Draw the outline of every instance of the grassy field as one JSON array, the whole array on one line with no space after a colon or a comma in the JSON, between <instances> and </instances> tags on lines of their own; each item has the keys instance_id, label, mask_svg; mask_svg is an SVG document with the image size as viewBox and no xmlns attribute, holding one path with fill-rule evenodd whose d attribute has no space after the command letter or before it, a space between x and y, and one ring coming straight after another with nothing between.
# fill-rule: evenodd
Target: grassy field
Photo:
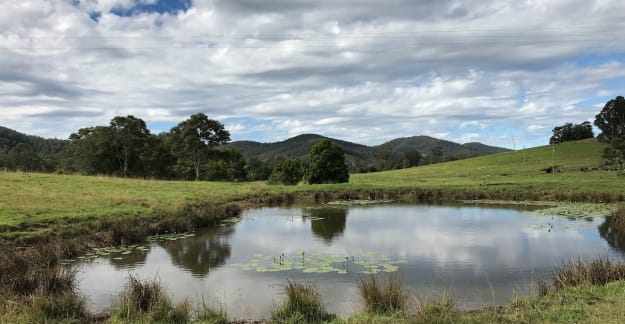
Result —
<instances>
[{"instance_id":1,"label":"grassy field","mask_svg":"<svg viewBox=\"0 0 625 324\"><path fill-rule=\"evenodd\" d=\"M103 216L130 215L149 215L159 211L168 212L194 201L221 203L291 193L337 191L412 189L452 191L515 192L513 191L544 193L542 199L553 200L557 192L608 194L615 200L622 200L622 194L625 190L625 181L614 172L599 171L583 172L579 168L599 166L603 145L593 140L557 145L556 163L563 172L555 174L548 174L541 170L551 165L552 152L549 146L407 169L365 174L352 174L349 184L329 185L305 185L291 186L269 185L263 182L249 182L233 183L126 179L109 177L0 172L0 225L13 226L44 223L61 218L65 219Z\"/></svg>"},{"instance_id":2,"label":"grassy field","mask_svg":"<svg viewBox=\"0 0 625 324\"><path fill-rule=\"evenodd\" d=\"M148 235L165 231L186 231L203 226L212 226L224 218L236 215L240 210L239 205L227 203L257 204L286 196L301 198L366 198L372 195L387 195L407 199L512 199L594 201L622 201L625 193L625 181L613 171L582 172L581 168L597 168L604 145L592 140L557 145L556 162L562 172L549 175L542 170L552 165L552 149L548 146L414 168L366 174L353 174L348 184L282 186L256 182L231 183L147 180L67 175L0 172L0 243L4 244L0 250L0 322L39 322L47 316L72 316L76 318L88 318L70 285L74 275L61 276L54 270L59 261L79 255L91 247L103 244L130 244L141 241ZM355 323L436 322L442 323L521 322L588 322L617 323L625 316L625 282L619 281L605 285L573 287L553 292L546 297L517 299L502 307L475 312L459 312L448 308L446 304L428 306L427 311L419 310L415 316L394 316L360 315L346 321ZM179 312L170 314L189 314L183 304ZM56 288L67 294L53 294Z\"/></svg>"}]
</instances>

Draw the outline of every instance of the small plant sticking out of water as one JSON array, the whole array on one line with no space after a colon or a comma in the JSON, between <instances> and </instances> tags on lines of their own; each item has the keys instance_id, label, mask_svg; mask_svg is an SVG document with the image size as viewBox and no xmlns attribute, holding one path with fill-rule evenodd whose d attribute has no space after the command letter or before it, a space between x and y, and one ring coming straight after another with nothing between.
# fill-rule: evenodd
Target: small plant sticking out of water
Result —
<instances>
[{"instance_id":1,"label":"small plant sticking out of water","mask_svg":"<svg viewBox=\"0 0 625 324\"><path fill-rule=\"evenodd\" d=\"M568 263L559 268L554 270L554 277L553 284L555 289L558 290L571 286L598 285L603 285L611 282L625 279L625 263L612 261L607 258L596 258L588 261L580 260Z\"/></svg>"},{"instance_id":2,"label":"small plant sticking out of water","mask_svg":"<svg viewBox=\"0 0 625 324\"><path fill-rule=\"evenodd\" d=\"M312 284L307 285L295 282L289 281L284 290L286 298L282 305L272 313L272 321L279 323L320 323L333 320L336 316L326 312L322 303L321 297L317 289L316 285Z\"/></svg>"},{"instance_id":3,"label":"small plant sticking out of water","mask_svg":"<svg viewBox=\"0 0 625 324\"><path fill-rule=\"evenodd\" d=\"M189 322L190 306L186 301L177 305L173 304L165 292L160 283L156 280L140 280L138 277L131 275L128 280L125 290L121 293L121 300L118 306L111 311L113 318L122 322L173 323L185 323Z\"/></svg>"},{"instance_id":4,"label":"small plant sticking out of water","mask_svg":"<svg viewBox=\"0 0 625 324\"><path fill-rule=\"evenodd\" d=\"M364 301L365 310L369 313L374 314L391 314L400 313L404 311L407 296L403 288L402 280L397 276L389 276L385 278L377 278L372 274L361 278L359 284L360 293Z\"/></svg>"}]
</instances>

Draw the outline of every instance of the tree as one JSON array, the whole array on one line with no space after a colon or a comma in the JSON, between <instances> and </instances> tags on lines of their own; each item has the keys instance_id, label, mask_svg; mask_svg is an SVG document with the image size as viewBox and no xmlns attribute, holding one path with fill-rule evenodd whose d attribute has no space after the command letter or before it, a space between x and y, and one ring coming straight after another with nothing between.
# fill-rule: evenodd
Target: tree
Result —
<instances>
[{"instance_id":1,"label":"tree","mask_svg":"<svg viewBox=\"0 0 625 324\"><path fill-rule=\"evenodd\" d=\"M606 104L596 117L594 124L603 132L598 136L599 140L607 142L610 146L604 151L603 157L607 162L615 165L622 171L625 167L625 98L621 96L617 96L616 98L609 101Z\"/></svg>"},{"instance_id":2,"label":"tree","mask_svg":"<svg viewBox=\"0 0 625 324\"><path fill-rule=\"evenodd\" d=\"M594 123L602 132L599 136L599 140L604 140L609 143L612 139L625 136L625 98L621 96L617 96L616 98L607 102L599 114L597 114Z\"/></svg>"},{"instance_id":3,"label":"tree","mask_svg":"<svg viewBox=\"0 0 625 324\"><path fill-rule=\"evenodd\" d=\"M594 134L590 122L586 121L580 124L565 123L564 125L555 127L552 131L553 135L550 139L549 144L557 144L569 141L573 141L580 140L588 138L593 138Z\"/></svg>"},{"instance_id":4,"label":"tree","mask_svg":"<svg viewBox=\"0 0 625 324\"><path fill-rule=\"evenodd\" d=\"M0 148L0 169L7 169L8 167L8 154L4 149Z\"/></svg>"},{"instance_id":5,"label":"tree","mask_svg":"<svg viewBox=\"0 0 625 324\"><path fill-rule=\"evenodd\" d=\"M113 118L110 123L112 145L123 176L127 176L131 161L135 160L139 161L146 151L149 145L150 133L144 121L131 115L124 117L119 116Z\"/></svg>"},{"instance_id":6,"label":"tree","mask_svg":"<svg viewBox=\"0 0 625 324\"><path fill-rule=\"evenodd\" d=\"M112 174L119 166L113 144L113 135L110 127L96 126L97 127L81 128L78 132L70 134L70 143L62 155L62 167L65 171L89 174Z\"/></svg>"},{"instance_id":7,"label":"tree","mask_svg":"<svg viewBox=\"0 0 625 324\"><path fill-rule=\"evenodd\" d=\"M33 152L27 145L23 143L19 143L8 152L7 158L9 167L17 170L28 171L39 171L42 165L41 160L38 155Z\"/></svg>"},{"instance_id":8,"label":"tree","mask_svg":"<svg viewBox=\"0 0 625 324\"><path fill-rule=\"evenodd\" d=\"M268 165L268 164L255 157L251 157L247 162L248 179L253 180L267 180L272 173L272 169Z\"/></svg>"},{"instance_id":9,"label":"tree","mask_svg":"<svg viewBox=\"0 0 625 324\"><path fill-rule=\"evenodd\" d=\"M312 147L310 155L310 165L307 171L307 179L310 184L327 183L339 183L348 182L349 178L348 168L345 162L345 157L341 147L328 139L324 139Z\"/></svg>"},{"instance_id":10,"label":"tree","mask_svg":"<svg viewBox=\"0 0 625 324\"><path fill-rule=\"evenodd\" d=\"M436 146L432 148L430 154L430 163L438 163L443 161L443 151L442 147L438 146Z\"/></svg>"},{"instance_id":11,"label":"tree","mask_svg":"<svg viewBox=\"0 0 625 324\"><path fill-rule=\"evenodd\" d=\"M154 178L166 178L170 179L176 177L173 169L176 162L176 157L173 155L171 145L171 138L168 133L162 133L160 134L150 136L147 150L141 162L143 165L142 170L144 176Z\"/></svg>"},{"instance_id":12,"label":"tree","mask_svg":"<svg viewBox=\"0 0 625 324\"><path fill-rule=\"evenodd\" d=\"M287 185L296 185L302 180L304 173L302 160L295 158L291 159L282 159L278 161L275 165L269 180L270 183L279 183Z\"/></svg>"},{"instance_id":13,"label":"tree","mask_svg":"<svg viewBox=\"0 0 625 324\"><path fill-rule=\"evenodd\" d=\"M405 152L404 153L405 159L409 162L408 166L410 167L414 166L418 166L423 157L422 156L416 149L412 149Z\"/></svg>"},{"instance_id":14,"label":"tree","mask_svg":"<svg viewBox=\"0 0 625 324\"><path fill-rule=\"evenodd\" d=\"M170 131L173 138L174 150L180 160L184 160L192 165L195 175L195 180L200 180L200 168L207 160L211 152L215 146L225 144L230 140L230 133L225 129L223 124L217 121L210 119L203 113L199 113L193 115L188 119L180 123Z\"/></svg>"}]
</instances>

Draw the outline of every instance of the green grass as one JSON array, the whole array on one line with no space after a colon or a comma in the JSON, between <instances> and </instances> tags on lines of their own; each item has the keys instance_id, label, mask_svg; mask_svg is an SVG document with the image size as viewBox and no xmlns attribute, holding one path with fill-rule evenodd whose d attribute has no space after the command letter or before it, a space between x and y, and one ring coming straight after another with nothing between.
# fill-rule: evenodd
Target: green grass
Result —
<instances>
[{"instance_id":1,"label":"green grass","mask_svg":"<svg viewBox=\"0 0 625 324\"><path fill-rule=\"evenodd\" d=\"M530 297L516 298L504 306L489 308L478 311L459 311L453 308L453 304L445 300L423 305L414 314L400 315L378 315L365 313L354 316L348 319L339 319L334 323L495 323L622 323L625 316L625 280L598 286L569 287L560 291L554 292L542 297Z\"/></svg>"},{"instance_id":2,"label":"green grass","mask_svg":"<svg viewBox=\"0 0 625 324\"><path fill-rule=\"evenodd\" d=\"M9 228L15 238L32 230L33 224L41 224L43 229L50 222L103 217L148 216L159 213L171 213L192 202L207 202L213 204L244 200L271 201L267 197L291 194L311 196L313 192L322 197L343 197L337 192L347 192L346 197L369 196L369 192L378 192L382 195L394 191L400 194L418 190L426 193L411 198L420 199L467 199L480 198L485 199L606 201L623 200L625 181L614 172L599 171L589 172L579 171L583 167L598 167L604 145L593 140L558 144L556 158L562 172L557 174L547 174L540 170L551 165L551 147L547 146L457 161L407 169L365 174L352 174L348 184L282 186L256 182L237 183L147 180L92 176L0 172L0 229Z\"/></svg>"}]
</instances>

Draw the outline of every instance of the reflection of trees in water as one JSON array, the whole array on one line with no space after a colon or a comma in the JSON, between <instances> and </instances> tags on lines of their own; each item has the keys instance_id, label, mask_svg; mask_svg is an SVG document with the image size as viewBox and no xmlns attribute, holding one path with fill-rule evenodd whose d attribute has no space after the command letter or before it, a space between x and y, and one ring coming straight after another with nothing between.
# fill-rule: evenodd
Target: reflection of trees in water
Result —
<instances>
[{"instance_id":1,"label":"reflection of trees in water","mask_svg":"<svg viewBox=\"0 0 625 324\"><path fill-rule=\"evenodd\" d=\"M346 224L347 208L312 208L304 211L303 216L304 219L309 218L311 219L311 230L314 235L324 240L325 243L330 244L334 238L342 235L345 229Z\"/></svg>"},{"instance_id":2,"label":"reflection of trees in water","mask_svg":"<svg viewBox=\"0 0 625 324\"><path fill-rule=\"evenodd\" d=\"M606 217L604 223L600 225L598 229L600 234L607 242L610 246L619 250L620 251L625 252L625 228L622 226L618 226L614 218L615 217Z\"/></svg>"},{"instance_id":3,"label":"reflection of trees in water","mask_svg":"<svg viewBox=\"0 0 625 324\"><path fill-rule=\"evenodd\" d=\"M230 237L234 232L234 224L227 224L222 227L218 227L200 231L195 236L173 241L159 241L158 244L165 249L170 256L173 264L179 267L189 271L195 276L205 277L212 270L225 264L231 253L231 248L229 242Z\"/></svg>"},{"instance_id":4,"label":"reflection of trees in water","mask_svg":"<svg viewBox=\"0 0 625 324\"><path fill-rule=\"evenodd\" d=\"M118 254L120 253L111 254L107 257L110 259L110 264L116 269L126 269L138 266L139 265L145 264L145 263L149 250L133 249L131 254L124 255Z\"/></svg>"}]
</instances>

